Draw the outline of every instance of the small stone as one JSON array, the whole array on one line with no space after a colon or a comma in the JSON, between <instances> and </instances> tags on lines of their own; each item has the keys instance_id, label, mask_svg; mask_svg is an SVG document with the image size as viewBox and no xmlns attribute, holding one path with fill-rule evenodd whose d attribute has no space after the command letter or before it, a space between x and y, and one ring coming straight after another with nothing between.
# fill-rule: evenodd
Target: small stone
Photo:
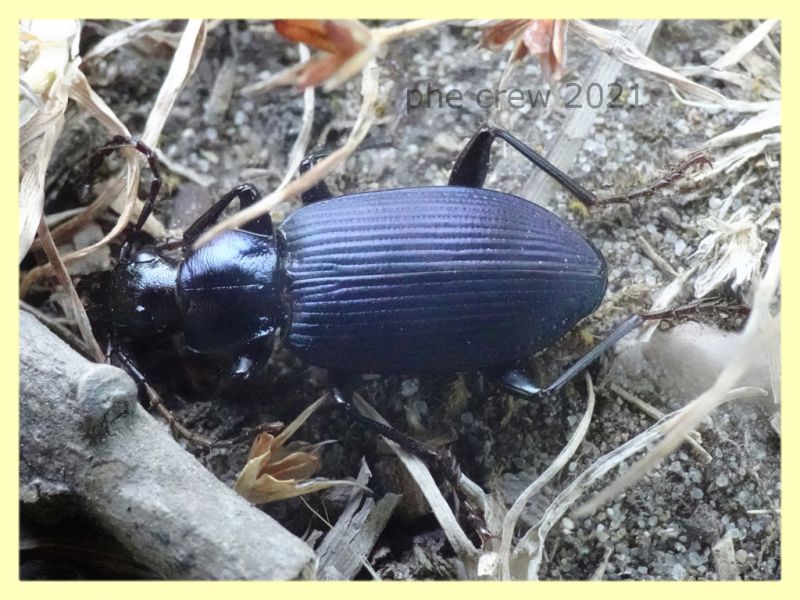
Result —
<instances>
[{"instance_id":1,"label":"small stone","mask_svg":"<svg viewBox=\"0 0 800 600\"><path fill-rule=\"evenodd\" d=\"M699 500L703 498L703 491L698 488L693 488L690 493L691 498L697 500Z\"/></svg>"},{"instance_id":2,"label":"small stone","mask_svg":"<svg viewBox=\"0 0 800 600\"><path fill-rule=\"evenodd\" d=\"M412 397L418 392L419 388L419 384L418 380L414 379L404 379L400 387L400 392L403 397L408 398Z\"/></svg>"},{"instance_id":3,"label":"small stone","mask_svg":"<svg viewBox=\"0 0 800 600\"><path fill-rule=\"evenodd\" d=\"M702 565L706 562L706 559L696 552L691 552L687 555L687 559L690 565L694 567L698 567Z\"/></svg>"},{"instance_id":4,"label":"small stone","mask_svg":"<svg viewBox=\"0 0 800 600\"><path fill-rule=\"evenodd\" d=\"M685 569L680 563L676 563L673 567L671 573L671 579L678 581L685 580L687 574Z\"/></svg>"},{"instance_id":5,"label":"small stone","mask_svg":"<svg viewBox=\"0 0 800 600\"><path fill-rule=\"evenodd\" d=\"M720 475L716 478L715 482L716 484L719 488L723 488L727 486L729 482L728 477L724 475Z\"/></svg>"}]
</instances>

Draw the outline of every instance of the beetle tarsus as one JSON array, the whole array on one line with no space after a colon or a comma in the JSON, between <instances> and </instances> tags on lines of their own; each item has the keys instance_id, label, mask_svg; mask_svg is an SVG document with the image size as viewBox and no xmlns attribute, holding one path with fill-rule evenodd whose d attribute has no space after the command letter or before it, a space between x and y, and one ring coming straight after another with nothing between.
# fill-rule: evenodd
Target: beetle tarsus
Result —
<instances>
[{"instance_id":1,"label":"beetle tarsus","mask_svg":"<svg viewBox=\"0 0 800 600\"><path fill-rule=\"evenodd\" d=\"M668 173L649 182L641 188L633 191L621 194L597 198L597 205L625 203L642 198L647 198L651 196L658 190L669 186L686 175L691 168L698 165L706 167L712 166L713 162L710 156L704 153L696 153L690 155Z\"/></svg>"}]
</instances>

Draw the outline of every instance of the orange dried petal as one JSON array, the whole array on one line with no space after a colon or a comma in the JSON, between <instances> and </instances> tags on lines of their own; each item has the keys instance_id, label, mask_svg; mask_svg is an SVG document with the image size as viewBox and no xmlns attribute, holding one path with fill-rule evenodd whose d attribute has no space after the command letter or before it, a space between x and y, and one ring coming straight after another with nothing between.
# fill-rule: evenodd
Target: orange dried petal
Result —
<instances>
[{"instance_id":1,"label":"orange dried petal","mask_svg":"<svg viewBox=\"0 0 800 600\"><path fill-rule=\"evenodd\" d=\"M290 40L304 43L316 49L333 54L350 56L359 50L361 46L355 39L349 23L329 20L312 20L290 19L288 20L275 20L274 25L279 34Z\"/></svg>"},{"instance_id":2,"label":"orange dried petal","mask_svg":"<svg viewBox=\"0 0 800 600\"><path fill-rule=\"evenodd\" d=\"M286 480L293 479L299 481L306 479L317 473L321 465L319 457L306 453L295 453L278 462L270 464L268 469L264 471L277 480ZM259 477L263 474L264 473L259 473Z\"/></svg>"},{"instance_id":3,"label":"orange dried petal","mask_svg":"<svg viewBox=\"0 0 800 600\"><path fill-rule=\"evenodd\" d=\"M298 73L297 82L297 86L302 89L309 87L316 87L334 75L341 66L348 61L348 57L334 54L325 55L313 57L310 60L303 64Z\"/></svg>"},{"instance_id":4,"label":"orange dried petal","mask_svg":"<svg viewBox=\"0 0 800 600\"><path fill-rule=\"evenodd\" d=\"M510 40L518 36L524 29L529 22L528 20L520 19L516 20L503 20L492 24L484 28L482 34L482 45L487 48L494 49L501 47Z\"/></svg>"},{"instance_id":5,"label":"orange dried petal","mask_svg":"<svg viewBox=\"0 0 800 600\"><path fill-rule=\"evenodd\" d=\"M554 26L554 20L531 20L523 32L523 41L533 55L538 56L550 53Z\"/></svg>"},{"instance_id":6,"label":"orange dried petal","mask_svg":"<svg viewBox=\"0 0 800 600\"><path fill-rule=\"evenodd\" d=\"M248 455L248 461L270 452L274 443L274 436L268 433L259 433L254 440Z\"/></svg>"}]
</instances>

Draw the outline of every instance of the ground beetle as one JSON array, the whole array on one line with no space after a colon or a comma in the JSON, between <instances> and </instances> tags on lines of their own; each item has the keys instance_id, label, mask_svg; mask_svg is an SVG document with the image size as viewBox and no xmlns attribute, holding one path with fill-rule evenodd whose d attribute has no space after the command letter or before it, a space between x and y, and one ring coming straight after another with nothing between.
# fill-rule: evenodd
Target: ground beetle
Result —
<instances>
[{"instance_id":1,"label":"ground beetle","mask_svg":"<svg viewBox=\"0 0 800 600\"><path fill-rule=\"evenodd\" d=\"M642 323L638 315L628 319L548 387L540 388L516 366L519 360L551 345L601 304L607 284L607 265L597 248L562 219L534 203L506 193L484 189L492 143L500 137L588 206L643 195L665 184L700 159L689 159L659 183L634 194L599 199L507 131L485 125L473 136L456 161L447 186L394 189L333 197L323 181L303 194L306 206L291 214L276 230L268 214L240 229L223 233L194 251L191 246L236 197L244 208L261 198L255 187L244 183L228 193L184 232L182 261L150 249L132 253L131 238L124 243L113 276L111 307L113 325L137 336L181 330L190 349L230 360L232 374L243 378L270 358L276 332L300 359L332 371L333 396L340 405L350 406L337 384L344 373L413 373L485 370L514 392L528 397L555 392L616 341ZM154 175L148 200L133 232L138 234L152 209L160 181L153 152L134 138L118 138L99 152L101 156L118 147L133 146L148 156ZM300 169L307 170L318 157L310 157Z\"/></svg>"}]
</instances>

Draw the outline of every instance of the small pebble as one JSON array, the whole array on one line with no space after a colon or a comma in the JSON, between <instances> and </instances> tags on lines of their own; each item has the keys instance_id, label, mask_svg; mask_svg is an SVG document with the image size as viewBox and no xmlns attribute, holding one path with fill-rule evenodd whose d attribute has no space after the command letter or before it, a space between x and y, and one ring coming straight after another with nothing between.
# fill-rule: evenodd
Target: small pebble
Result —
<instances>
[{"instance_id":1,"label":"small pebble","mask_svg":"<svg viewBox=\"0 0 800 600\"><path fill-rule=\"evenodd\" d=\"M408 398L412 397L417 393L419 389L419 385L418 380L414 379L404 379L400 387L400 392L403 397Z\"/></svg>"},{"instance_id":2,"label":"small pebble","mask_svg":"<svg viewBox=\"0 0 800 600\"><path fill-rule=\"evenodd\" d=\"M698 567L702 565L706 562L706 559L696 552L690 552L687 556L687 560L691 566Z\"/></svg>"},{"instance_id":3,"label":"small pebble","mask_svg":"<svg viewBox=\"0 0 800 600\"><path fill-rule=\"evenodd\" d=\"M687 574L685 569L680 563L676 563L673 567L671 573L671 577L673 580L680 581L686 579Z\"/></svg>"}]
</instances>

